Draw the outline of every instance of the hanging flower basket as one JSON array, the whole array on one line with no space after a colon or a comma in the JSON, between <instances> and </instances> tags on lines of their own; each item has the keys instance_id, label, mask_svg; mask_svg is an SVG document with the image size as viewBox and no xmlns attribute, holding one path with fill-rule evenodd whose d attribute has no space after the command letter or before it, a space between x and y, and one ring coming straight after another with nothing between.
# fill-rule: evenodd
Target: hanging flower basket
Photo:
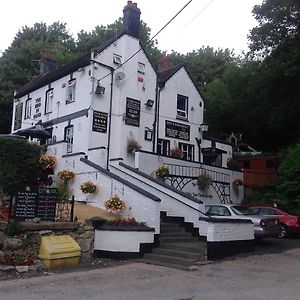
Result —
<instances>
[{"instance_id":1,"label":"hanging flower basket","mask_svg":"<svg viewBox=\"0 0 300 300\"><path fill-rule=\"evenodd\" d=\"M238 187L243 186L243 181L240 179L236 179L232 182L232 186L234 189L238 189Z\"/></svg>"},{"instance_id":2,"label":"hanging flower basket","mask_svg":"<svg viewBox=\"0 0 300 300\"><path fill-rule=\"evenodd\" d=\"M80 188L83 193L87 194L91 193L91 194L96 192L97 191L97 187L93 182L89 181L86 182L82 184L81 184Z\"/></svg>"},{"instance_id":3,"label":"hanging flower basket","mask_svg":"<svg viewBox=\"0 0 300 300\"><path fill-rule=\"evenodd\" d=\"M74 180L75 176L74 172L69 170L64 170L59 172L58 172L57 176L66 183L68 183Z\"/></svg>"},{"instance_id":4,"label":"hanging flower basket","mask_svg":"<svg viewBox=\"0 0 300 300\"><path fill-rule=\"evenodd\" d=\"M55 156L45 155L41 155L38 161L40 165L41 165L44 170L46 170L53 169L56 165L57 161Z\"/></svg>"},{"instance_id":5,"label":"hanging flower basket","mask_svg":"<svg viewBox=\"0 0 300 300\"><path fill-rule=\"evenodd\" d=\"M133 138L131 138L127 140L127 152L129 153L133 153L140 150L141 149L141 145Z\"/></svg>"},{"instance_id":6,"label":"hanging flower basket","mask_svg":"<svg viewBox=\"0 0 300 300\"><path fill-rule=\"evenodd\" d=\"M113 196L107 200L106 200L104 204L106 209L107 210L114 213L119 213L123 210L124 210L126 206L125 205L124 201L120 199L121 198L117 195L115 195Z\"/></svg>"},{"instance_id":7,"label":"hanging flower basket","mask_svg":"<svg viewBox=\"0 0 300 300\"><path fill-rule=\"evenodd\" d=\"M181 158L183 157L183 153L181 149L178 147L173 147L175 148L171 148L170 151L170 156L176 158Z\"/></svg>"},{"instance_id":8,"label":"hanging flower basket","mask_svg":"<svg viewBox=\"0 0 300 300\"><path fill-rule=\"evenodd\" d=\"M169 174L169 168L163 165L159 167L155 172L155 174L156 178L161 179L162 179L166 178Z\"/></svg>"},{"instance_id":9,"label":"hanging flower basket","mask_svg":"<svg viewBox=\"0 0 300 300\"><path fill-rule=\"evenodd\" d=\"M197 182L198 188L204 191L207 191L209 187L212 182L212 181L211 177L207 174L202 174L197 178Z\"/></svg>"}]
</instances>

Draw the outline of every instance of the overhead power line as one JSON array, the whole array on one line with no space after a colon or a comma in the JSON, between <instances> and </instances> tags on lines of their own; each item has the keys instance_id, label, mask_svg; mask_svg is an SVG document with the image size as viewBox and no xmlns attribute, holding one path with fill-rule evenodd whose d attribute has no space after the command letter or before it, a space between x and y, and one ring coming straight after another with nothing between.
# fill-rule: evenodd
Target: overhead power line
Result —
<instances>
[{"instance_id":1,"label":"overhead power line","mask_svg":"<svg viewBox=\"0 0 300 300\"><path fill-rule=\"evenodd\" d=\"M147 45L155 38L179 15L193 0L189 0L172 18L152 37L146 44ZM142 50L142 47L141 47L135 52L131 55L131 56L115 69L115 71L122 67L123 66L129 61ZM104 79L110 75L110 73L108 73L98 80L99 81L103 80Z\"/></svg>"}]
</instances>

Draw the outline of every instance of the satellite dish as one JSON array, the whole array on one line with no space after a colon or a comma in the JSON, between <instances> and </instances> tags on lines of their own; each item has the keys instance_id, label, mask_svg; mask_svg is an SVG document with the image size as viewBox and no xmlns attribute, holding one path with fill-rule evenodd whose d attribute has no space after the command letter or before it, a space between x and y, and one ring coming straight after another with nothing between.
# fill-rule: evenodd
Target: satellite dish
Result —
<instances>
[{"instance_id":1,"label":"satellite dish","mask_svg":"<svg viewBox=\"0 0 300 300\"><path fill-rule=\"evenodd\" d=\"M115 75L116 80L120 81L124 79L125 77L125 73L123 72L117 72Z\"/></svg>"}]
</instances>

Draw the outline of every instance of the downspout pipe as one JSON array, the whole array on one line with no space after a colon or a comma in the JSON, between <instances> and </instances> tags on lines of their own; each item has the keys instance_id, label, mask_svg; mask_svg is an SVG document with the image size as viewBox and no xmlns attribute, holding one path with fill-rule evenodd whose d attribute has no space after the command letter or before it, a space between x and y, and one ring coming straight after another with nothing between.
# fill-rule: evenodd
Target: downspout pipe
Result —
<instances>
[{"instance_id":1,"label":"downspout pipe","mask_svg":"<svg viewBox=\"0 0 300 300\"><path fill-rule=\"evenodd\" d=\"M110 92L110 96L109 119L108 133L107 150L107 155L106 168L109 172L109 168L110 150L111 134L111 130L112 112L113 94L113 82L114 70L112 67L111 72L111 82L110 86L111 86Z\"/></svg>"},{"instance_id":2,"label":"downspout pipe","mask_svg":"<svg viewBox=\"0 0 300 300\"><path fill-rule=\"evenodd\" d=\"M157 152L157 148L154 146L157 144L156 139L157 128L156 127L158 120L158 79L156 76L156 83L155 100L155 113L153 125L153 143L152 152L155 153Z\"/></svg>"}]
</instances>

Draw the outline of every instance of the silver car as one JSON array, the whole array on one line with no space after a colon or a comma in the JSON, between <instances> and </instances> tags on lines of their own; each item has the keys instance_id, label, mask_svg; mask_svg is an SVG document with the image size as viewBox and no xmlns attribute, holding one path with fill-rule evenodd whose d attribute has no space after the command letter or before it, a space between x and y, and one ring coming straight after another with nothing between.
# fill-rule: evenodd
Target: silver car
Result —
<instances>
[{"instance_id":1,"label":"silver car","mask_svg":"<svg viewBox=\"0 0 300 300\"><path fill-rule=\"evenodd\" d=\"M274 217L263 216L255 214L255 211L250 208L241 205L227 204L206 204L205 209L206 215L213 217L221 218L236 219L247 219L251 220L254 225L254 237L259 240L263 238L270 237L277 237L280 232L279 220Z\"/></svg>"}]
</instances>

